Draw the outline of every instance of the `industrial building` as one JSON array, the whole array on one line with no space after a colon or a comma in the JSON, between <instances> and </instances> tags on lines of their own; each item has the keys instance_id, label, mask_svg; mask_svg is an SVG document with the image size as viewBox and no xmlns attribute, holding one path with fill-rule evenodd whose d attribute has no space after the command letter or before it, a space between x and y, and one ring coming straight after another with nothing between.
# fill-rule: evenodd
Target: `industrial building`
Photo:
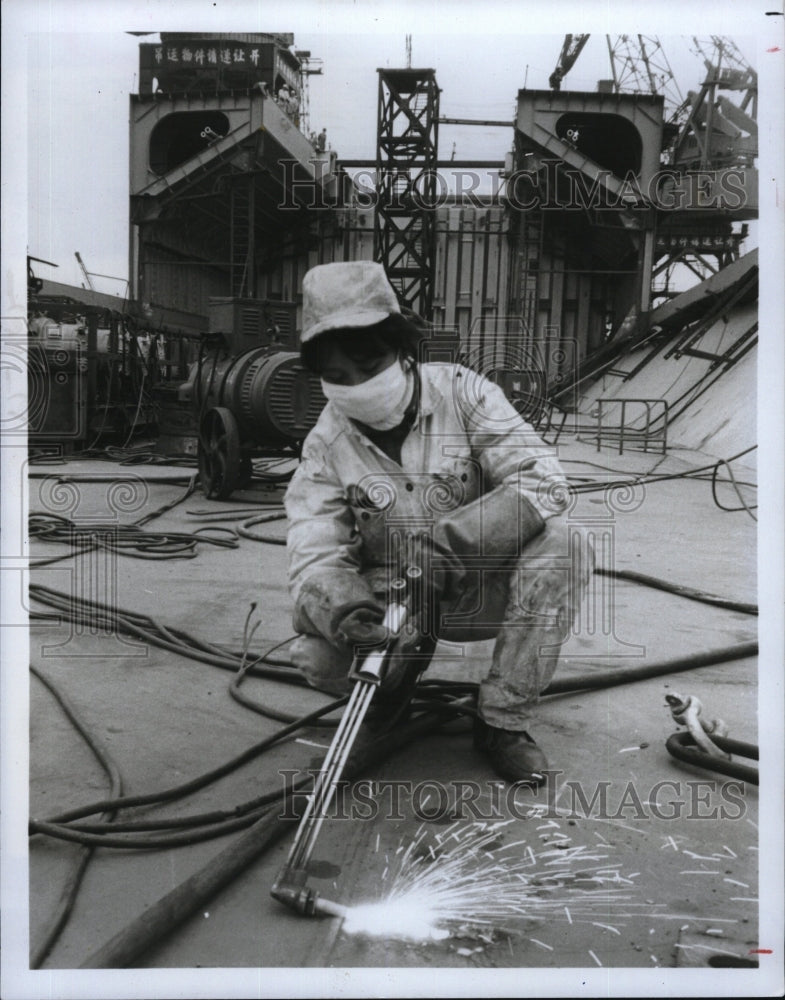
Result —
<instances>
[{"instance_id":1,"label":"industrial building","mask_svg":"<svg viewBox=\"0 0 785 1000\"><path fill-rule=\"evenodd\" d=\"M378 125L366 159L344 160L308 122L308 81L322 66L289 35L164 33L139 45L138 92L130 95L129 294L126 301L41 280L29 260L30 636L30 962L33 969L230 968L759 969L771 952L758 918L757 760L756 391L759 249L747 245L757 214L757 75L728 37L704 42L702 76L678 105L651 69L658 42L642 36L608 39L613 75L591 91L570 90L569 73L589 36L566 36L548 89L518 90L505 160L451 160L439 150L439 125L478 123L447 117L437 67L378 69ZM460 362L492 379L564 464L570 484L569 518L593 531L598 564L585 610L564 648L555 684L540 700L539 727L555 771L546 788L507 797L472 751L461 713L418 702L414 718L345 784L325 822L308 872L314 894L336 904L333 916L303 917L269 896L304 806L294 793L325 755L340 714L322 694L297 684L285 649L291 633L282 496L325 401L317 378L299 363L303 274L317 263L379 260L402 303L423 328L422 360ZM417 934L410 910L378 931L350 919L355 906L390 901L393 888L420 877L437 892L476 879L507 903L485 909L471 893L440 912L439 935ZM426 676L439 692L476 685L490 650L482 643L441 644ZM514 903L505 876L487 875L491 859L522 886Z\"/></svg>"}]
</instances>

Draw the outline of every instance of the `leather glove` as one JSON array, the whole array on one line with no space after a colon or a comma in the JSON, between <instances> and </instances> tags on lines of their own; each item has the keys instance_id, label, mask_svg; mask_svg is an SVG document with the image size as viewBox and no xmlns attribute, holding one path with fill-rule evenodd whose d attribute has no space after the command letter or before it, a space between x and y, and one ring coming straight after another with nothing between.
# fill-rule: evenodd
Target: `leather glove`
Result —
<instances>
[{"instance_id":1,"label":"leather glove","mask_svg":"<svg viewBox=\"0 0 785 1000\"><path fill-rule=\"evenodd\" d=\"M357 646L372 647L383 645L388 640L388 631L382 624L384 613L377 608L364 604L340 608L336 612L333 619L334 623L333 632L336 638L351 647Z\"/></svg>"},{"instance_id":2,"label":"leather glove","mask_svg":"<svg viewBox=\"0 0 785 1000\"><path fill-rule=\"evenodd\" d=\"M465 576L465 571L460 561L447 546L439 542L433 535L422 533L416 537L418 552L413 561L423 570L426 602L435 606L444 600L450 600L458 595Z\"/></svg>"},{"instance_id":3,"label":"leather glove","mask_svg":"<svg viewBox=\"0 0 785 1000\"><path fill-rule=\"evenodd\" d=\"M513 486L504 484L441 519L434 527L434 544L441 551L448 551L459 563L464 559L470 560L485 556L491 558L516 558L521 554L525 545L545 528L545 522L534 506Z\"/></svg>"}]
</instances>

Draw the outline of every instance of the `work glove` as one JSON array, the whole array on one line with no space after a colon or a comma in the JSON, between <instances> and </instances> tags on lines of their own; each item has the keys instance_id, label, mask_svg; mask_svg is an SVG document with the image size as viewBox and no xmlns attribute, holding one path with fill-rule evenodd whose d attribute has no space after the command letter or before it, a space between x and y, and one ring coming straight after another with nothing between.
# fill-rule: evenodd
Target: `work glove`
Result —
<instances>
[{"instance_id":1,"label":"work glove","mask_svg":"<svg viewBox=\"0 0 785 1000\"><path fill-rule=\"evenodd\" d=\"M344 606L337 609L333 617L332 631L336 639L350 647L360 646L365 647L374 647L383 645L388 640L388 630L382 624L384 613L379 609L367 604Z\"/></svg>"},{"instance_id":2,"label":"work glove","mask_svg":"<svg viewBox=\"0 0 785 1000\"><path fill-rule=\"evenodd\" d=\"M415 539L416 551L411 561L423 571L423 595L426 606L436 607L440 602L453 599L459 594L465 575L465 571L459 559L447 546L436 539L435 534L421 533Z\"/></svg>"},{"instance_id":3,"label":"work glove","mask_svg":"<svg viewBox=\"0 0 785 1000\"><path fill-rule=\"evenodd\" d=\"M513 486L501 485L478 499L454 511L436 523L433 534L435 548L440 552L449 552L460 566L465 559L471 561L483 557L491 559L506 558L514 559L521 555L526 544L544 529L546 523L531 502Z\"/></svg>"}]
</instances>

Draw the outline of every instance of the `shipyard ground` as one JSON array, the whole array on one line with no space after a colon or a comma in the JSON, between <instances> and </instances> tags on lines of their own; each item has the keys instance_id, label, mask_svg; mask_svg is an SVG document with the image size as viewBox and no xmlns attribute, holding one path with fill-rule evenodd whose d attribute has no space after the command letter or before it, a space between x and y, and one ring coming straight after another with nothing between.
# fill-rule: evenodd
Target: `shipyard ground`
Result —
<instances>
[{"instance_id":1,"label":"shipyard ground","mask_svg":"<svg viewBox=\"0 0 785 1000\"><path fill-rule=\"evenodd\" d=\"M578 969L754 968L773 946L758 923L758 791L755 785L681 763L667 753L665 741L677 729L664 699L670 692L699 697L707 715L725 719L732 737L757 745L757 656L606 688L544 698L531 728L555 769L549 793L520 790L511 807L486 763L475 754L467 724L453 723L398 751L362 776L375 783L379 806L369 818L340 818L324 823L313 861L312 882L326 897L348 905L376 900L384 894L386 875L400 847L426 831L432 845L462 824L510 820L498 834L517 857L531 856L539 872L527 908L492 926L465 922L441 942L347 933L339 919L302 918L270 898L270 886L286 856L295 826L213 897L132 962L136 968L321 969L361 968L552 969ZM234 757L282 725L238 705L227 693L232 674L127 636L51 620L33 622L30 632L31 664L56 684L122 774L124 794L148 793L178 785ZM153 561L121 555L92 570L92 596L215 644L239 650L251 601L257 602L254 650L266 650L292 635L285 548L243 537L236 549L199 544L195 558ZM706 478L672 478L612 501L601 491L581 494L571 516L614 526L607 563L741 602L756 602L756 524L746 511L719 510ZM606 581L603 616L569 638L557 677L641 666L756 640L759 619L624 580ZM89 862L69 919L41 968L77 969L169 892L209 864L243 832L175 849L97 849ZM181 496L193 470L176 466L122 466L102 460L31 465L29 510L62 512L74 520L107 517L107 490L127 477L133 482L118 520L132 522ZM107 777L48 689L35 676L30 679L30 815L42 820L107 795ZM117 816L138 819L226 810L281 785L281 772L318 766L332 730L310 728L191 796ZM704 453L673 449L666 456L595 448L591 442L564 437L558 447L568 475L614 482L618 471L680 473L712 462ZM38 834L30 846L30 941L35 949L59 900L79 846ZM148 523L149 531L190 531L206 522L195 512L230 512L281 496L259 481L227 502L208 501L198 492ZM275 681L247 678L242 692L271 708L297 716L326 703L323 694ZM491 643L441 647L427 676L476 680L487 665ZM90 575L72 556L31 572L30 582L70 593ZM472 781L481 791L470 806L436 814L426 795L414 800L405 790L425 781L452 794ZM33 539L30 560L64 555L64 545ZM739 507L734 491L723 485L719 497L726 507ZM285 521L254 528L283 538ZM560 865L559 853L582 847L570 866ZM258 993L275 995L275 987L262 976ZM72 480L68 495L57 490L57 477ZM329 981L314 973L313 994ZM388 792L403 787L397 806Z\"/></svg>"}]
</instances>

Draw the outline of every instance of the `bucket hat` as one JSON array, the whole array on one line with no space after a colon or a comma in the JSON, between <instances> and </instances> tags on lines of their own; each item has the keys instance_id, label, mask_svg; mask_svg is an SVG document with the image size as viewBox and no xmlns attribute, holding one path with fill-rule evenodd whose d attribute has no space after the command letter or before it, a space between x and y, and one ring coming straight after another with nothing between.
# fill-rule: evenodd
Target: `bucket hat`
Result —
<instances>
[{"instance_id":1,"label":"bucket hat","mask_svg":"<svg viewBox=\"0 0 785 1000\"><path fill-rule=\"evenodd\" d=\"M381 264L368 261L356 261L317 265L304 275L301 343L305 344L320 334L335 329L364 327L377 324L392 314L400 314L400 307L395 293L388 280Z\"/></svg>"}]
</instances>

